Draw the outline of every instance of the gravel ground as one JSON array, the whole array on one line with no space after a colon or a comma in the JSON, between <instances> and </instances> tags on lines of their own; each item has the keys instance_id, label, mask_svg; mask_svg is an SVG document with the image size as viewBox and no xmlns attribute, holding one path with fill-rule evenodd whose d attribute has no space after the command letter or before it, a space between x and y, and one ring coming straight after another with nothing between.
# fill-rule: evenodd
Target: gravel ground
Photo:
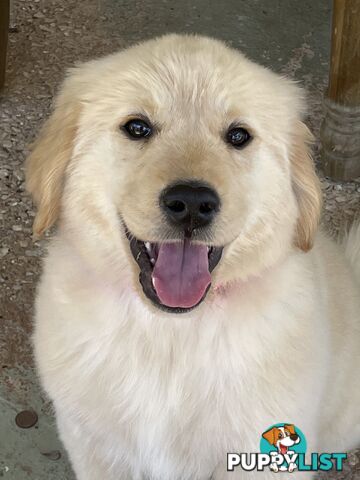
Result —
<instances>
[{"instance_id":1,"label":"gravel ground","mask_svg":"<svg viewBox=\"0 0 360 480\"><path fill-rule=\"evenodd\" d=\"M107 54L136 41L169 31L197 32L217 36L242 49L251 57L302 82L309 92L309 123L317 139L322 115L321 103L327 81L329 25L329 1L315 3L308 0L300 3L273 0L271 10L266 0L241 1L241 12L236 1L215 2L206 0L178 2L164 0L153 2L149 0L84 0L13 0L6 87L0 99L0 301L0 364L2 371L0 392L7 401L23 405L30 402L26 395L35 388L33 379L20 385L13 380L24 368L31 373L33 364L29 340L34 289L38 276L46 239L33 243L31 237L31 228L34 212L31 202L24 189L24 176L23 163L28 151L28 145L49 113L53 97L64 74L65 69L77 62ZM321 176L325 202L322 225L334 236L355 217L360 205L360 183L335 183ZM322 478L354 479L360 477L360 454L352 453L344 472L328 474ZM319 141L314 145L315 161L319 159ZM289 36L282 32L284 16L287 21ZM41 412L48 415L48 407L45 402Z\"/></svg>"}]
</instances>

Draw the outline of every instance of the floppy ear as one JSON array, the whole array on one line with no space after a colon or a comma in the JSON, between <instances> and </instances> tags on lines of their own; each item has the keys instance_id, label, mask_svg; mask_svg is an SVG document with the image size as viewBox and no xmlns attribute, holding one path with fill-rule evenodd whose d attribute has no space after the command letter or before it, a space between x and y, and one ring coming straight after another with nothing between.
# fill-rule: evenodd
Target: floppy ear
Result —
<instances>
[{"instance_id":1,"label":"floppy ear","mask_svg":"<svg viewBox=\"0 0 360 480\"><path fill-rule=\"evenodd\" d=\"M268 441L271 445L275 445L276 441L275 436L275 432L276 434L277 429L278 428L274 427L273 428L267 431L262 434L262 437Z\"/></svg>"},{"instance_id":2,"label":"floppy ear","mask_svg":"<svg viewBox=\"0 0 360 480\"><path fill-rule=\"evenodd\" d=\"M296 433L295 430L295 426L292 424L285 424L284 427L286 429L291 433L289 434L293 434L292 435Z\"/></svg>"},{"instance_id":3,"label":"floppy ear","mask_svg":"<svg viewBox=\"0 0 360 480\"><path fill-rule=\"evenodd\" d=\"M80 110L80 102L76 100L74 92L69 85L69 80L66 80L62 89L56 100L54 111L41 130L38 138L33 145L32 152L26 161L26 187L38 208L33 227L34 236L39 237L50 227L55 223L58 218L66 168L71 158Z\"/></svg>"},{"instance_id":4,"label":"floppy ear","mask_svg":"<svg viewBox=\"0 0 360 480\"><path fill-rule=\"evenodd\" d=\"M290 156L293 188L297 200L299 211L299 215L297 223L294 242L297 247L306 252L312 248L314 237L316 232L320 217L322 201L322 196L320 186L320 182L316 174L314 164L310 152L310 145L313 139L311 132L303 123L299 121L294 134L292 149Z\"/></svg>"}]
</instances>

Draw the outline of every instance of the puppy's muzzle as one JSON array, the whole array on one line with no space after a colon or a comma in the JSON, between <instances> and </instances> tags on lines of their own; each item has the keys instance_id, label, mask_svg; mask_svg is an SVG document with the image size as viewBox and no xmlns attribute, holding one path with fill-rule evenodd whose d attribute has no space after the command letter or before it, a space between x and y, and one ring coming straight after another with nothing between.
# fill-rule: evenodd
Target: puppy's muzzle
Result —
<instances>
[{"instance_id":1,"label":"puppy's muzzle","mask_svg":"<svg viewBox=\"0 0 360 480\"><path fill-rule=\"evenodd\" d=\"M172 234L167 236L167 240L151 241L136 238L125 225L125 231L129 240L130 249L134 259L140 268L139 281L147 298L159 308L168 312L177 313L186 312L198 306L205 298L210 288L212 279L211 274L221 259L223 246L210 244L211 236L211 225L214 218L220 209L220 199L214 188L204 182L196 180L183 180L170 184L160 193L159 202L167 228L171 225Z\"/></svg>"},{"instance_id":2,"label":"puppy's muzzle","mask_svg":"<svg viewBox=\"0 0 360 480\"><path fill-rule=\"evenodd\" d=\"M187 181L173 184L165 189L160 196L160 205L168 221L175 226L180 228L189 236L191 236L192 231L199 228L209 226L220 209L220 200L218 194L214 189L203 183L195 181Z\"/></svg>"}]
</instances>

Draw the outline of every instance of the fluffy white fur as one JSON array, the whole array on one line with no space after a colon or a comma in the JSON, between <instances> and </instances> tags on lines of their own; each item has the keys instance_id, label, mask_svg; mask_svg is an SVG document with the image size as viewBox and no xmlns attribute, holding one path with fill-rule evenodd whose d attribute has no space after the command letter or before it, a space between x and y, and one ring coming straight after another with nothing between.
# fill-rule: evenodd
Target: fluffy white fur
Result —
<instances>
[{"instance_id":1,"label":"fluffy white fur","mask_svg":"<svg viewBox=\"0 0 360 480\"><path fill-rule=\"evenodd\" d=\"M55 111L44 128L28 162L28 186L40 209L34 227L39 235L57 220L58 230L49 247L37 296L34 341L36 358L42 383L54 404L61 436L79 480L216 480L246 478L273 479L274 472L226 473L226 452L258 452L261 433L272 424L287 421L299 426L306 436L310 452L342 451L356 446L360 440L359 335L360 289L360 230L354 229L343 247L315 231L321 204L318 185L306 144L310 136L301 122L303 107L302 94L296 85L253 63L217 41L199 37L166 36L72 70L58 97ZM223 204L211 234L210 244L225 245L223 257L213 274L211 291L204 302L190 313L179 315L162 312L151 305L141 291L137 278L139 270L130 253L120 219L124 220L134 235L144 240L161 241L167 236L156 198L163 187L178 178L203 178L217 188ZM142 147L126 138L117 128L127 117L142 111L162 128L158 138ZM247 126L255 139L241 151L232 150L223 140L223 130L235 120ZM308 478L312 475L294 472L281 478Z\"/></svg>"}]
</instances>

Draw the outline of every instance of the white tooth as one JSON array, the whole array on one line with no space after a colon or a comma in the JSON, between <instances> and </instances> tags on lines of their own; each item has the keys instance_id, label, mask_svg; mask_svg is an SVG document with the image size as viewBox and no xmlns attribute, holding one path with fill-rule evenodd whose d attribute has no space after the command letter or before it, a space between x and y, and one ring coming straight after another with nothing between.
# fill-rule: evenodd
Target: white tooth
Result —
<instances>
[{"instance_id":1,"label":"white tooth","mask_svg":"<svg viewBox=\"0 0 360 480\"><path fill-rule=\"evenodd\" d=\"M151 250L151 246L150 242L146 242L144 243L147 250L149 253Z\"/></svg>"},{"instance_id":2,"label":"white tooth","mask_svg":"<svg viewBox=\"0 0 360 480\"><path fill-rule=\"evenodd\" d=\"M150 261L153 266L155 263L155 259L154 258L150 258Z\"/></svg>"},{"instance_id":3,"label":"white tooth","mask_svg":"<svg viewBox=\"0 0 360 480\"><path fill-rule=\"evenodd\" d=\"M153 276L152 278L152 284L155 289L155 281Z\"/></svg>"}]
</instances>

